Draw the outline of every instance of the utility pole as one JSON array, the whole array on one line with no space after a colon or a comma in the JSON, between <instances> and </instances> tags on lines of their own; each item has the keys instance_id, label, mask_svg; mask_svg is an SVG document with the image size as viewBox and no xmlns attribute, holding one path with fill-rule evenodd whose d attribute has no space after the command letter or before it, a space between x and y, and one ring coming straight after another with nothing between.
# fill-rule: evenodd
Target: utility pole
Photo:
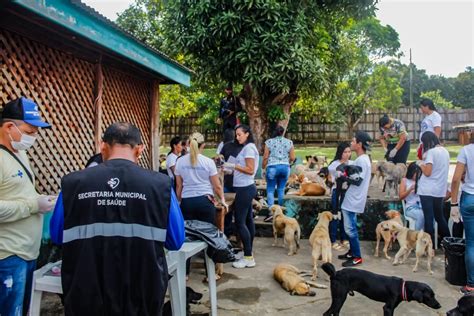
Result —
<instances>
[{"instance_id":1,"label":"utility pole","mask_svg":"<svg viewBox=\"0 0 474 316\"><path fill-rule=\"evenodd\" d=\"M410 54L409 74L409 97L410 107L413 111L413 141L415 141L416 137L416 116L417 112L414 107L413 102L413 71L412 54L411 49L410 47L409 56Z\"/></svg>"}]
</instances>

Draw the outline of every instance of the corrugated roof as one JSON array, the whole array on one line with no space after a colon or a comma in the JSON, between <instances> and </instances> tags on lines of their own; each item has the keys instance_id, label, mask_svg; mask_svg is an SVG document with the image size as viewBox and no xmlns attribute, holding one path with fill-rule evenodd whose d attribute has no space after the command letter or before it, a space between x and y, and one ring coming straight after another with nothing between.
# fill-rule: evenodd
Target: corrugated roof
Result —
<instances>
[{"instance_id":1,"label":"corrugated roof","mask_svg":"<svg viewBox=\"0 0 474 316\"><path fill-rule=\"evenodd\" d=\"M81 9L90 15L91 15L107 24L116 30L120 32L126 36L132 39L141 45L152 51L156 54L166 59L166 60L187 71L194 73L192 70L183 65L179 63L162 52L151 46L145 43L126 30L122 28L112 21L97 11L93 8L84 3L80 0L68 0L73 4Z\"/></svg>"}]
</instances>

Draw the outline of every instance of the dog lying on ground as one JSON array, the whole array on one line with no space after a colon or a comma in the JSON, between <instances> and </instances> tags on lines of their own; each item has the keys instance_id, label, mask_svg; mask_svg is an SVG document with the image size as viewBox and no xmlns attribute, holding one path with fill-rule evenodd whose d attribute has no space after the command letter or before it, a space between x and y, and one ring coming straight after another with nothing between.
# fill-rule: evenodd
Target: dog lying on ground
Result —
<instances>
[{"instance_id":1,"label":"dog lying on ground","mask_svg":"<svg viewBox=\"0 0 474 316\"><path fill-rule=\"evenodd\" d=\"M297 195L304 196L322 196L327 194L328 192L328 188L324 185L318 183L306 182L305 182L300 184L299 194Z\"/></svg>"},{"instance_id":2,"label":"dog lying on ground","mask_svg":"<svg viewBox=\"0 0 474 316\"><path fill-rule=\"evenodd\" d=\"M431 263L434 253L431 237L429 234L422 231L417 231L411 230L393 221L382 225L387 229L397 231L397 239L400 245L400 249L395 256L393 264L396 265L405 262L412 250L415 249L416 257L416 263L413 272L417 271L420 258L424 255L427 255L427 265L429 273L433 274L431 267Z\"/></svg>"},{"instance_id":3,"label":"dog lying on ground","mask_svg":"<svg viewBox=\"0 0 474 316\"><path fill-rule=\"evenodd\" d=\"M274 279L280 283L282 287L292 295L310 296L314 296L317 294L315 292L310 290L310 287L320 288L324 289L328 286L318 284L311 282L307 281L301 276L307 273L302 271L301 271L294 266L287 264L278 264L274 269L273 273Z\"/></svg>"},{"instance_id":4,"label":"dog lying on ground","mask_svg":"<svg viewBox=\"0 0 474 316\"><path fill-rule=\"evenodd\" d=\"M447 312L447 316L470 316L474 315L474 295L465 295L459 299L457 303L457 307Z\"/></svg>"},{"instance_id":5,"label":"dog lying on ground","mask_svg":"<svg viewBox=\"0 0 474 316\"><path fill-rule=\"evenodd\" d=\"M331 243L329 233L329 222L333 219L333 215L330 211L325 211L318 214L318 223L314 228L310 236L309 241L312 248L312 256L313 264L312 281L316 280L317 276L317 268L319 257L322 256L322 262L332 262L332 254Z\"/></svg>"},{"instance_id":6,"label":"dog lying on ground","mask_svg":"<svg viewBox=\"0 0 474 316\"><path fill-rule=\"evenodd\" d=\"M278 205L274 205L269 208L273 215L273 228L274 242L271 246L277 246L278 242L278 235L284 234L283 245L287 244L289 248L288 256L291 256L297 253L297 251L300 247L299 244L301 233L300 227L296 219L288 217L284 215L282 207Z\"/></svg>"},{"instance_id":7,"label":"dog lying on ground","mask_svg":"<svg viewBox=\"0 0 474 316\"><path fill-rule=\"evenodd\" d=\"M378 167L379 171L385 175L385 188L387 197L392 197L391 193L393 192L393 197L398 196L398 187L401 180L405 175L407 170L407 166L405 164L401 163L394 164L393 162L379 162Z\"/></svg>"},{"instance_id":8,"label":"dog lying on ground","mask_svg":"<svg viewBox=\"0 0 474 316\"><path fill-rule=\"evenodd\" d=\"M323 315L328 316L332 315L335 316L339 314L348 294L353 296L355 291L373 300L385 303L383 308L384 316L393 315L396 308L402 301L416 301L435 309L441 308L440 303L436 300L434 291L425 283L410 281L405 281L401 278L390 276L384 276L360 269L346 268L336 272L334 266L330 263L324 263L321 268L330 276L331 282L331 292L332 302L330 307Z\"/></svg>"},{"instance_id":9,"label":"dog lying on ground","mask_svg":"<svg viewBox=\"0 0 474 316\"><path fill-rule=\"evenodd\" d=\"M384 213L388 219L379 223L376 228L376 241L375 256L378 257L379 255L379 246L381 238L385 239L384 240L384 246L383 251L387 259L391 260L391 258L387 252L390 247L390 249L395 239L394 236L395 231L391 231L388 227L384 228L383 227L384 224L390 221L394 221L402 225L403 225L400 212L392 210L390 210Z\"/></svg>"},{"instance_id":10,"label":"dog lying on ground","mask_svg":"<svg viewBox=\"0 0 474 316\"><path fill-rule=\"evenodd\" d=\"M201 293L195 292L192 288L188 287L186 287L186 315L190 315L190 304L199 304L199 300L201 299L203 295ZM167 301L163 306L163 316L173 316L172 312L171 301Z\"/></svg>"}]
</instances>

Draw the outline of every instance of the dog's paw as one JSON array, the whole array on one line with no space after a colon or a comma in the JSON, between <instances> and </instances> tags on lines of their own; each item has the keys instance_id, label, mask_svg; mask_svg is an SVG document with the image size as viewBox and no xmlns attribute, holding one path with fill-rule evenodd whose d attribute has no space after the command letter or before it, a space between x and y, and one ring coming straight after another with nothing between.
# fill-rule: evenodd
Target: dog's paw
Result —
<instances>
[{"instance_id":1,"label":"dog's paw","mask_svg":"<svg viewBox=\"0 0 474 316\"><path fill-rule=\"evenodd\" d=\"M278 246L274 243L272 243L272 247L275 247Z\"/></svg>"},{"instance_id":2,"label":"dog's paw","mask_svg":"<svg viewBox=\"0 0 474 316\"><path fill-rule=\"evenodd\" d=\"M413 272L417 272L418 271L417 268L415 268L411 271Z\"/></svg>"},{"instance_id":3,"label":"dog's paw","mask_svg":"<svg viewBox=\"0 0 474 316\"><path fill-rule=\"evenodd\" d=\"M393 259L389 256L386 256L386 259L391 260Z\"/></svg>"},{"instance_id":4,"label":"dog's paw","mask_svg":"<svg viewBox=\"0 0 474 316\"><path fill-rule=\"evenodd\" d=\"M431 271L430 269L429 272L432 276L433 272L432 269Z\"/></svg>"}]
</instances>

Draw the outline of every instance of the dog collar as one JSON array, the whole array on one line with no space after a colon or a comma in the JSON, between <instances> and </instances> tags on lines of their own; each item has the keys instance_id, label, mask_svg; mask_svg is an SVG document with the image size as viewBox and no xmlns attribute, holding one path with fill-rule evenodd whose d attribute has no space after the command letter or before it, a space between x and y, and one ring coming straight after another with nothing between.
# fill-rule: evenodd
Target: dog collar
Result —
<instances>
[{"instance_id":1,"label":"dog collar","mask_svg":"<svg viewBox=\"0 0 474 316\"><path fill-rule=\"evenodd\" d=\"M407 296L405 282L405 280L403 280L401 292L403 302L404 301L408 301Z\"/></svg>"}]
</instances>

